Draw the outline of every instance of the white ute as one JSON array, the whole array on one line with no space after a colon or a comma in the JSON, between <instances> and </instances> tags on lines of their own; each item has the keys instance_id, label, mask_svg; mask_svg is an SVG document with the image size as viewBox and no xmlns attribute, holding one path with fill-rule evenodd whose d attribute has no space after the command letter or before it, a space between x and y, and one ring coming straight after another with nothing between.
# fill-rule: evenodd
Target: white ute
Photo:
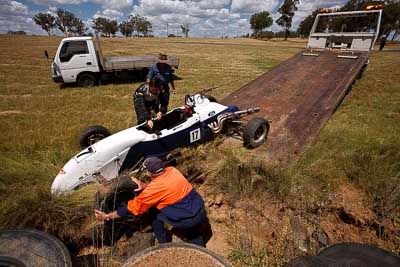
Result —
<instances>
[{"instance_id":1,"label":"white ute","mask_svg":"<svg viewBox=\"0 0 400 267\"><path fill-rule=\"evenodd\" d=\"M131 56L125 56L103 57L98 39L91 37L71 37L63 39L60 43L55 55L51 68L53 81L57 83L76 83L80 86L84 87L93 86L102 81L122 77L135 77L131 75L140 75L144 77L147 73L151 65L155 63L157 59L157 55ZM170 66L178 69L179 63L179 59L172 56L168 56ZM46 50L45 55L48 59L48 53Z\"/></svg>"}]
</instances>

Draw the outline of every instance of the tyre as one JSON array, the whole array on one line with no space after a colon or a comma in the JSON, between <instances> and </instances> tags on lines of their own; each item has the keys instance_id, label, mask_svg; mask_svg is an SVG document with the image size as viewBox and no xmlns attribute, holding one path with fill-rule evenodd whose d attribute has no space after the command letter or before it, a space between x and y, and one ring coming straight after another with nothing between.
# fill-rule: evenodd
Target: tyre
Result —
<instances>
[{"instance_id":1,"label":"tyre","mask_svg":"<svg viewBox=\"0 0 400 267\"><path fill-rule=\"evenodd\" d=\"M269 130L269 125L268 121L263 118L257 117L255 117L250 120L243 130L243 135L244 145L250 148L254 148L259 146L265 142L267 138Z\"/></svg>"},{"instance_id":2,"label":"tyre","mask_svg":"<svg viewBox=\"0 0 400 267\"><path fill-rule=\"evenodd\" d=\"M92 145L97 142L111 135L110 131L106 128L102 126L98 125L94 125L96 126L91 126L85 129L82 133L79 140L81 148L85 148Z\"/></svg>"},{"instance_id":3,"label":"tyre","mask_svg":"<svg viewBox=\"0 0 400 267\"><path fill-rule=\"evenodd\" d=\"M90 73L84 73L80 75L79 75L77 79L77 82L80 87L92 87L96 85L97 81L97 79L95 75Z\"/></svg>"},{"instance_id":4,"label":"tyre","mask_svg":"<svg viewBox=\"0 0 400 267\"><path fill-rule=\"evenodd\" d=\"M131 181L129 177L121 176L119 180L108 188L108 190L102 191L97 191L95 197L95 207L100 210L106 213L110 213L116 210L122 205L126 205L128 201L136 197L137 193L133 190L137 188L137 185ZM142 226L141 217L139 216L135 216L132 218L130 217L123 219L110 220L105 222L103 227L100 231L96 230L94 235L97 242L95 243L109 246L114 244L125 234L131 234L136 231L138 227Z\"/></svg>"},{"instance_id":5,"label":"tyre","mask_svg":"<svg viewBox=\"0 0 400 267\"><path fill-rule=\"evenodd\" d=\"M107 213L111 212L120 206L126 203L130 200L136 197L137 193L133 192L138 186L127 176L121 176L115 183L111 185L111 189L105 192L100 191L96 193L96 207L102 210Z\"/></svg>"},{"instance_id":6,"label":"tyre","mask_svg":"<svg viewBox=\"0 0 400 267\"><path fill-rule=\"evenodd\" d=\"M209 95L203 95L211 102L213 102L218 103L217 99L213 96Z\"/></svg>"},{"instance_id":7,"label":"tyre","mask_svg":"<svg viewBox=\"0 0 400 267\"><path fill-rule=\"evenodd\" d=\"M35 230L20 229L18 230L0 230L0 266L52 266L57 267L59 266L68 267L72 266L71 258L68 250L62 242L53 236L43 232Z\"/></svg>"}]
</instances>

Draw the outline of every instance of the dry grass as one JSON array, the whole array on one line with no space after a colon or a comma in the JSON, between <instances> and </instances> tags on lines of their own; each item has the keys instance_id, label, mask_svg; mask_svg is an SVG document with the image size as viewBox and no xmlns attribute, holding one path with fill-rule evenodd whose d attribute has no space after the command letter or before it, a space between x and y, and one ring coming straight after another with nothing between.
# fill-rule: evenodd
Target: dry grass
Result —
<instances>
[{"instance_id":1,"label":"dry grass","mask_svg":"<svg viewBox=\"0 0 400 267\"><path fill-rule=\"evenodd\" d=\"M0 108L1 131L0 140L0 183L2 227L38 227L45 230L48 218L39 215L37 221L19 219L21 215L41 213L48 207L49 214L58 209L73 213L74 200L69 206L70 199L57 200L49 195L49 188L58 171L70 157L79 151L78 138L82 130L89 125L102 124L114 132L135 125L136 119L132 106L132 92L140 83L127 83L109 84L87 89L72 86L62 87L52 82L50 74L50 61L45 60L43 51L47 49L50 55L54 55L61 38L57 37L0 35ZM134 39L102 39L102 48L106 56L119 55L157 54L163 52L180 57L182 63L176 73L179 78L176 82L178 94L172 96L171 107L182 105L185 94L216 85L227 84L213 93L218 98L222 98L267 70L296 53L305 42L286 42L283 47L281 42L265 42L247 39L154 39ZM88 215L91 215L92 193L88 193L80 200ZM55 232L51 226L47 230Z\"/></svg>"},{"instance_id":2,"label":"dry grass","mask_svg":"<svg viewBox=\"0 0 400 267\"><path fill-rule=\"evenodd\" d=\"M82 216L92 216L93 187L68 198L55 198L49 195L50 186L58 171L70 157L79 151L78 140L81 131L89 125L100 124L115 132L135 124L136 118L132 106L132 92L140 83L109 84L87 89L72 87L61 88L50 80L50 62L45 60L42 50L47 49L53 55L61 39L56 37L20 36L0 35L0 130L0 193L2 200L0 207L0 227L35 227L61 235L60 230L69 222L74 226L83 221ZM209 175L220 173L222 179L213 183L227 192L244 197L248 194L257 194L261 191L301 208L316 203L343 184L354 183L365 191L367 196L366 203L377 201L382 216L399 219L397 197L399 180L400 144L398 136L400 129L400 53L396 52L373 53L371 63L362 80L358 81L341 106L293 170L282 171L259 163L243 148L226 146L214 147L220 140L196 150L184 150L188 161L179 167L189 174L198 171L190 166L203 166ZM102 45L105 55L133 55L166 53L180 57L182 63L176 73L179 78L176 82L178 93L172 96L171 107L182 105L185 94L215 85L228 84L212 93L218 98L222 98L293 55L306 45L304 40L293 40L286 42L275 40L265 42L249 39L182 39L135 38L131 39L104 39ZM388 49L399 50L399 45L389 45ZM242 258L241 251L236 251L234 257ZM231 175L235 178L234 183L229 183ZM254 180L246 180L246 173ZM227 151L233 156L226 155Z\"/></svg>"}]
</instances>

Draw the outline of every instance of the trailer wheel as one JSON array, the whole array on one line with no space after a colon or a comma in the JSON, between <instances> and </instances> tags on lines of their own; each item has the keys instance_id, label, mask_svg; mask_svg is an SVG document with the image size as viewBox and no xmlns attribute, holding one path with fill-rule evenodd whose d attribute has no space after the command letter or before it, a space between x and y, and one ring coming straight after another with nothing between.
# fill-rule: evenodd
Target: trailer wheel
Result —
<instances>
[{"instance_id":1,"label":"trailer wheel","mask_svg":"<svg viewBox=\"0 0 400 267\"><path fill-rule=\"evenodd\" d=\"M7 229L5 230L0 230L0 266L14 266L18 267L31 266L52 266L71 267L72 265L70 254L68 250L62 242L52 235L37 230L19 229Z\"/></svg>"},{"instance_id":2,"label":"trailer wheel","mask_svg":"<svg viewBox=\"0 0 400 267\"><path fill-rule=\"evenodd\" d=\"M110 131L106 128L102 126L98 125L94 125L96 126L90 126L83 131L81 135L79 140L81 148L85 148L92 145L97 142L111 135Z\"/></svg>"},{"instance_id":3,"label":"trailer wheel","mask_svg":"<svg viewBox=\"0 0 400 267\"><path fill-rule=\"evenodd\" d=\"M269 125L268 121L263 118L258 117L254 117L256 118L251 119L248 123L243 130L243 133L244 145L250 148L254 148L259 146L265 142L266 141L269 130Z\"/></svg>"},{"instance_id":4,"label":"trailer wheel","mask_svg":"<svg viewBox=\"0 0 400 267\"><path fill-rule=\"evenodd\" d=\"M90 73L82 73L84 74L80 74L77 79L77 82L80 87L92 87L96 85L97 81L97 79L95 75Z\"/></svg>"}]
</instances>

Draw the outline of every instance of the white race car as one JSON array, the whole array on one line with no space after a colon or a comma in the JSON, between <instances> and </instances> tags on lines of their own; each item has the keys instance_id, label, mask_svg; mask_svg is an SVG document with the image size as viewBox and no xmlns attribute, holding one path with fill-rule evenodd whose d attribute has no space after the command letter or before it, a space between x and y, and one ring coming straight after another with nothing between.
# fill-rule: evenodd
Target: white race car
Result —
<instances>
[{"instance_id":1,"label":"white race car","mask_svg":"<svg viewBox=\"0 0 400 267\"><path fill-rule=\"evenodd\" d=\"M185 96L185 106L174 109L163 115L162 119L154 122L154 129L149 129L146 123L110 135L107 129L101 126L93 126L86 129L81 138L81 145L89 146L68 161L66 165L60 170L53 183L51 189L51 193L66 193L92 182L99 182L103 184L109 184L123 172L131 172L139 167L144 158L152 156L161 157L165 156L176 148L194 145L206 140L225 129L231 129L242 134L245 145L251 149L265 143L269 130L269 122L263 118L258 117L252 118L245 126L240 117L257 112L260 108L251 108L240 111L237 106L225 106L214 101L213 97L197 94Z\"/></svg>"}]
</instances>

